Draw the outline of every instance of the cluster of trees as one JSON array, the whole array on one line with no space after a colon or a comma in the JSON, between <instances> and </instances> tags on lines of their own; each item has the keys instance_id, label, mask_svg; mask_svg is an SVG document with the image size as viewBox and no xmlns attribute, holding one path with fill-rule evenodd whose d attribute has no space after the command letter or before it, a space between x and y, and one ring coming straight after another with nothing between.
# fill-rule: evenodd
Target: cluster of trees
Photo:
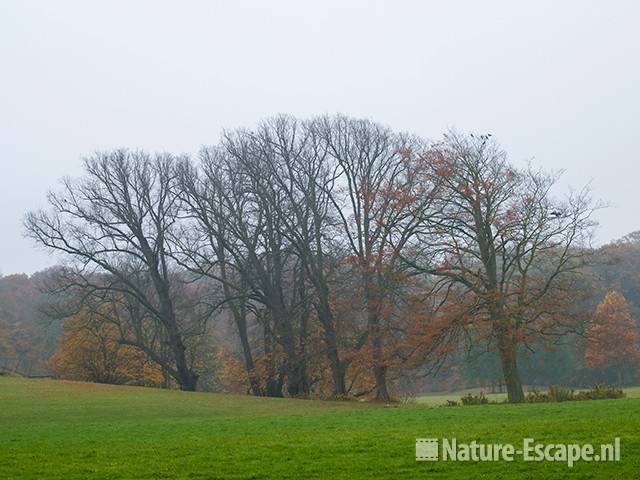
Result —
<instances>
[{"instance_id":1,"label":"cluster of trees","mask_svg":"<svg viewBox=\"0 0 640 480\"><path fill-rule=\"evenodd\" d=\"M589 313L584 331L571 332L554 342L539 343L519 352L520 371L525 384L534 386L565 385L580 387L589 387L598 384L634 385L640 380L638 352L640 347L638 338L640 313L640 235L635 232L593 251L592 262L585 272L586 283L580 295L575 295L576 311ZM474 348L465 355L461 355L448 364L431 383L439 389L447 388L451 385L482 386L497 390L501 388L502 378L495 353Z\"/></svg>"},{"instance_id":2,"label":"cluster of trees","mask_svg":"<svg viewBox=\"0 0 640 480\"><path fill-rule=\"evenodd\" d=\"M242 382L253 395L366 394L387 401L396 383L437 370L464 344L470 349L495 352L511 402L524 401L518 357L522 350L584 330L588 301L577 296L587 292L594 205L585 189L556 199L552 194L559 175L534 169L514 167L491 135L462 135L452 131L434 144L369 121L337 116L301 120L281 115L254 128L226 132L218 145L202 148L198 158L122 150L97 154L85 160L85 176L64 180L62 190L48 195L49 209L27 214L25 224L28 235L47 248L63 253L68 260L48 286L63 299L57 307L59 315L74 318L67 330L93 332L91 343L67 333L62 344L118 345L126 348L111 355L130 360L132 367L118 377L134 379L147 367L154 383L174 384L187 391L203 382L204 363L216 362L217 378ZM232 322L234 342L226 335L217 335L223 316Z\"/></svg>"},{"instance_id":3,"label":"cluster of trees","mask_svg":"<svg viewBox=\"0 0 640 480\"><path fill-rule=\"evenodd\" d=\"M622 295L615 290L608 293L592 313L591 320L584 332L568 334L558 342L532 345L530 350L520 351L518 356L523 383L538 388L553 385L566 385L576 387L591 387L598 384L626 386L635 385L640 381L640 332L637 322L630 315L630 306ZM480 386L493 392L502 391L503 385L502 376L495 353L475 350L472 354L458 357L447 366L448 372L441 372L436 379L440 389Z\"/></svg>"}]
</instances>

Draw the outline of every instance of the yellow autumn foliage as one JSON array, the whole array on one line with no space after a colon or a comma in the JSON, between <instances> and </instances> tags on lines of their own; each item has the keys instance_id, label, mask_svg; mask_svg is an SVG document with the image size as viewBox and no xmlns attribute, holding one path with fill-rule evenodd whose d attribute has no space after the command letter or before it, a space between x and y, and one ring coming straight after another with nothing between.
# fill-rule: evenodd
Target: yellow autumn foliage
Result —
<instances>
[{"instance_id":1,"label":"yellow autumn foliage","mask_svg":"<svg viewBox=\"0 0 640 480\"><path fill-rule=\"evenodd\" d=\"M65 321L63 333L57 352L49 360L57 377L64 379L104 383L155 386L160 386L163 381L163 373L159 365L149 359L143 351L130 345L123 345L120 341L121 336L116 325L102 319L98 320L88 312L83 310Z\"/></svg>"}]
</instances>

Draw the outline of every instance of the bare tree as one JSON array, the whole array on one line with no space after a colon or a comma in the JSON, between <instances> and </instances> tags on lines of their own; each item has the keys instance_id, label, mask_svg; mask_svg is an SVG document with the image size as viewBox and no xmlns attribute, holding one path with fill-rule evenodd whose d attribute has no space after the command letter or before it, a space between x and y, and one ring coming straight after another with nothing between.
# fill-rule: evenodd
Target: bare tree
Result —
<instances>
[{"instance_id":1,"label":"bare tree","mask_svg":"<svg viewBox=\"0 0 640 480\"><path fill-rule=\"evenodd\" d=\"M340 350L339 328L330 301L330 282L336 270L338 244L333 238L336 228L337 216L333 210L331 196L338 174L337 165L327 153L327 146L308 122L301 122L291 117L281 116L262 123L253 137L261 144L263 164L282 196L272 208L280 208L288 213L282 217L282 232L290 244L303 270L299 285L303 286L307 280L313 289L306 295L312 303L321 327L325 354L330 367L334 395L346 395L345 375L348 361L341 357ZM271 199L277 200L272 194Z\"/></svg>"},{"instance_id":2,"label":"bare tree","mask_svg":"<svg viewBox=\"0 0 640 480\"><path fill-rule=\"evenodd\" d=\"M229 187L223 171L207 170L211 175L201 174L196 166L189 160L185 160L179 166L181 190L187 216L195 220L181 229L176 236L177 247L175 256L179 263L198 275L212 279L220 284L224 295L224 306L231 314L236 327L252 394L259 396L269 393L264 391L255 369L255 363L248 331L248 317L251 312L248 295L248 287L241 273L236 269L227 247L231 240L226 230L227 212L223 199L223 192ZM222 160L216 160L218 152L212 149L202 151L203 164L213 163L222 166Z\"/></svg>"},{"instance_id":3,"label":"bare tree","mask_svg":"<svg viewBox=\"0 0 640 480\"><path fill-rule=\"evenodd\" d=\"M221 282L227 290L227 298L243 338L245 334L242 306L252 302L265 306L269 315L260 315L269 337L275 339L284 352L284 362L282 375L286 376L287 390L291 396L309 391L305 368L305 346L304 304L306 300L300 298L300 267L289 242L284 233L283 219L289 214L285 209L284 194L276 188L277 182L272 172L266 167L268 154L256 137L245 131L226 134L222 146L203 149L201 156L201 179L194 169L184 171L184 190L190 214L198 221L198 235L192 246L183 250L183 264L193 271L206 275ZM243 340L246 366L251 371L248 341Z\"/></svg>"},{"instance_id":4,"label":"bare tree","mask_svg":"<svg viewBox=\"0 0 640 480\"><path fill-rule=\"evenodd\" d=\"M176 193L175 158L168 154L152 156L145 153L117 150L112 152L97 154L85 160L85 176L77 180L64 179L62 192L49 194L50 211L31 212L26 216L25 225L28 235L47 248L64 253L76 267L78 285L95 292L102 291L115 292L134 301L143 311L138 318L153 318L160 326L171 360L164 365L183 390L195 390L198 376L190 366L186 353L185 334L176 315L174 290L177 278L173 271L167 243L169 235L179 217L180 206ZM95 280L101 274L110 274L109 281L96 284ZM148 343L140 343L136 345L155 355Z\"/></svg>"}]
</instances>

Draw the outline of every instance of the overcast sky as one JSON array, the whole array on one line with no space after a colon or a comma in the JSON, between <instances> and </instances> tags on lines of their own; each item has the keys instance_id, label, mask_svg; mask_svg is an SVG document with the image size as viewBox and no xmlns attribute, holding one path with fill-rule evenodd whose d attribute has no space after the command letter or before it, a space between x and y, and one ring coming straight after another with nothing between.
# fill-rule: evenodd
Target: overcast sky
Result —
<instances>
[{"instance_id":1,"label":"overcast sky","mask_svg":"<svg viewBox=\"0 0 640 480\"><path fill-rule=\"evenodd\" d=\"M598 241L605 242L640 228L638 197L640 117L640 1L499 2L318 0L314 1L112 1L108 2L1 0L0 9L0 273L35 272L57 261L23 237L22 220L25 211L45 206L46 191L55 187L62 176L80 174L82 156L95 151L121 146L179 153L195 153L202 144L216 143L222 128L249 126L265 117L284 112L300 116L338 112L371 119L436 140L449 126L463 131L492 132L519 165L532 158L534 163L550 169L566 169L563 185L580 186L591 181L595 194L613 205L599 216Z\"/></svg>"}]
</instances>

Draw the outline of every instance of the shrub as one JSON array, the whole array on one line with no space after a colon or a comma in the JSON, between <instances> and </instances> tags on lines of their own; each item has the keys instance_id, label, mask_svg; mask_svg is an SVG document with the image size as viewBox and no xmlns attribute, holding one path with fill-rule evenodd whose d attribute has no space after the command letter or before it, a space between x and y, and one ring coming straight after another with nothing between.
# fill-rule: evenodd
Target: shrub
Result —
<instances>
[{"instance_id":1,"label":"shrub","mask_svg":"<svg viewBox=\"0 0 640 480\"><path fill-rule=\"evenodd\" d=\"M596 385L596 386L589 390L585 391L581 391L576 394L576 400L588 400L609 399L623 398L625 395L622 389L617 387L600 385Z\"/></svg>"},{"instance_id":2,"label":"shrub","mask_svg":"<svg viewBox=\"0 0 640 480\"><path fill-rule=\"evenodd\" d=\"M554 385L546 391L539 391L535 390L528 392L525 399L526 403L541 403L589 400L612 399L623 398L625 395L621 388L610 386L597 385L591 389L577 392L575 390ZM504 403L489 400L482 391L479 395L474 395L470 393L461 398L460 402L451 400L447 400L445 407L452 407L462 405L472 405L493 404Z\"/></svg>"},{"instance_id":3,"label":"shrub","mask_svg":"<svg viewBox=\"0 0 640 480\"><path fill-rule=\"evenodd\" d=\"M575 396L575 391L555 385L549 387L547 392L532 391L527 395L526 400L528 403L551 402L561 402L573 400Z\"/></svg>"},{"instance_id":4,"label":"shrub","mask_svg":"<svg viewBox=\"0 0 640 480\"><path fill-rule=\"evenodd\" d=\"M587 400L610 399L621 398L625 395L621 388L598 385L589 390L577 392L576 391L558 386L551 386L547 392L533 391L528 393L526 399L527 403L554 402L574 401Z\"/></svg>"},{"instance_id":5,"label":"shrub","mask_svg":"<svg viewBox=\"0 0 640 480\"><path fill-rule=\"evenodd\" d=\"M475 405L488 404L489 402L488 398L484 395L484 391L477 395L474 395L470 393L462 397L461 400L462 405Z\"/></svg>"}]
</instances>

